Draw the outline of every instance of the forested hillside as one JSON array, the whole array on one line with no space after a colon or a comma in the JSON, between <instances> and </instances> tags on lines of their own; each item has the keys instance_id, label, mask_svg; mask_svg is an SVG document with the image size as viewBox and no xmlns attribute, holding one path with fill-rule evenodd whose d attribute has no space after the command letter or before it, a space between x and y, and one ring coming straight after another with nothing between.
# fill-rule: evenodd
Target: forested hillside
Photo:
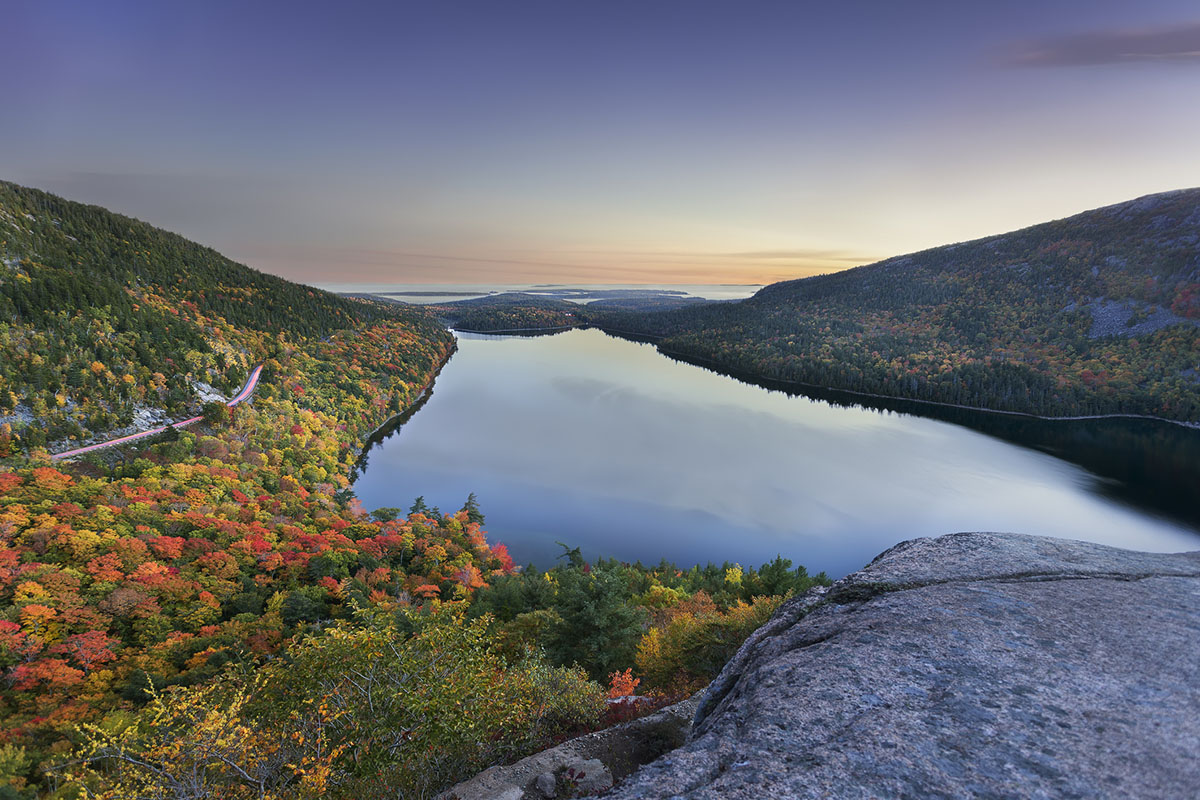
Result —
<instances>
[{"instance_id":1,"label":"forested hillside","mask_svg":"<svg viewBox=\"0 0 1200 800\"><path fill-rule=\"evenodd\" d=\"M429 307L457 330L487 332L517 331L521 330L562 328L580 324L574 313L580 309L578 305L565 300L518 292L497 294L491 296L436 305Z\"/></svg>"},{"instance_id":2,"label":"forested hillside","mask_svg":"<svg viewBox=\"0 0 1200 800\"><path fill-rule=\"evenodd\" d=\"M350 617L356 608L411 606L468 596L492 572L512 568L502 549L492 549L466 514L370 518L353 503L348 476L369 430L416 399L453 348L453 338L425 312L343 299L254 271L190 242L131 219L4 183L0 188L4 273L0 285L0 338L4 407L0 469L0 616L0 786L34 788L49 765L69 762L68 753L86 737L80 724L103 721L106 731L138 730L136 712L164 687L198 685L232 669L248 676L309 624ZM256 362L265 366L254 400L163 441L51 467L38 447L47 440L121 423L136 406L178 411L193 399L192 381L234 388Z\"/></svg>"},{"instance_id":3,"label":"forested hillside","mask_svg":"<svg viewBox=\"0 0 1200 800\"><path fill-rule=\"evenodd\" d=\"M623 311L640 313L655 312L707 304L703 298L684 295L681 290L637 289L557 289L552 296L527 292L505 292L482 297L428 306L457 331L494 332L560 329L582 325L585 317L594 317L601 313ZM587 304L566 299L583 295Z\"/></svg>"},{"instance_id":4,"label":"forested hillside","mask_svg":"<svg viewBox=\"0 0 1200 800\"><path fill-rule=\"evenodd\" d=\"M253 366L284 345L326 338L336 331L398 317L381 304L357 302L271 276L233 262L210 249L128 217L0 181L0 427L0 456L12 448L27 449L129 425L138 410L178 415L198 404L196 385L207 384L228 394L237 389ZM425 336L437 334L418 314L408 314L408 323L426 325Z\"/></svg>"},{"instance_id":5,"label":"forested hillside","mask_svg":"<svg viewBox=\"0 0 1200 800\"><path fill-rule=\"evenodd\" d=\"M662 350L755 376L861 392L1048 415L1131 413L1200 422L1200 189L1151 196L999 236L937 248L830 275L773 284L746 301L654 313L607 313L595 308L584 312L586 320L601 327L655 337Z\"/></svg>"},{"instance_id":6,"label":"forested hillside","mask_svg":"<svg viewBox=\"0 0 1200 800\"><path fill-rule=\"evenodd\" d=\"M708 681L740 643L787 595L823 580L781 559L745 572L736 563L682 571L670 565L585 564L574 550L565 565L546 572L517 570L503 545L488 543L474 496L445 513L418 500L409 510L360 508L349 479L370 431L420 398L454 348L453 337L424 309L340 298L256 272L192 243L134 220L2 183L0 216L5 268L0 280L3 405L0 442L0 797L318 798L426 797L478 770L633 713L633 707L605 706L605 689L627 695L642 678L661 704ZM42 444L107 428L154 408L175 412L195 403L193 383L234 389L257 362L265 366L253 400L230 409L216 403L198 426L52 465Z\"/></svg>"}]
</instances>

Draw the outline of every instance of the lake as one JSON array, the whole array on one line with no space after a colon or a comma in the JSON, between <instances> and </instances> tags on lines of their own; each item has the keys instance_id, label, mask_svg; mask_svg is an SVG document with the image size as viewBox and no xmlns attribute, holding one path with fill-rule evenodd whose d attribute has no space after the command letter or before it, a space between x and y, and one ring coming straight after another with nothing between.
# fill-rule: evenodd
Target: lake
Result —
<instances>
[{"instance_id":1,"label":"lake","mask_svg":"<svg viewBox=\"0 0 1200 800\"><path fill-rule=\"evenodd\" d=\"M485 516L489 541L506 543L516 562L547 566L563 551L555 542L581 547L584 555L655 563L664 558L683 566L710 561L758 565L779 555L836 577L859 568L884 549L904 539L962 531L1007 531L1083 539L1126 548L1159 551L1200 550L1200 531L1186 513L1196 498L1174 489L1158 502L1155 472L1154 437L1195 441L1200 432L1160 425L1144 437L1123 423L1090 423L1073 442L1047 439L1028 425L1051 426L1058 437L1073 423L1010 422L991 416L992 435L939 419L797 396L744 382L662 356L653 346L612 337L598 330L573 330L549 337L505 337L459 334L459 350L441 372L427 401L401 425L368 448L353 488L367 509L393 505L407 509L418 495L445 511L457 510L473 491ZM1098 437L1126 449L1096 455ZM1098 475L1078 464L1097 464Z\"/></svg>"}]
</instances>

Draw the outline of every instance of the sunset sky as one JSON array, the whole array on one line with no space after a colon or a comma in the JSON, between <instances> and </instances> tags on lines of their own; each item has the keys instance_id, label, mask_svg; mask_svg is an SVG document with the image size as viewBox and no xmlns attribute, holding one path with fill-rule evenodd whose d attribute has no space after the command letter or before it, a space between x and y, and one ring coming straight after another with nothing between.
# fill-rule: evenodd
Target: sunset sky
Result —
<instances>
[{"instance_id":1,"label":"sunset sky","mask_svg":"<svg viewBox=\"0 0 1200 800\"><path fill-rule=\"evenodd\" d=\"M183 234L255 267L299 280L322 283L691 282L760 283L838 269L917 249L997 233L1152 192L1200 185L1200 8L1194 0L1076 0L808 2L606 0L263 3L15 0L4 4L0 177L120 211Z\"/></svg>"}]
</instances>

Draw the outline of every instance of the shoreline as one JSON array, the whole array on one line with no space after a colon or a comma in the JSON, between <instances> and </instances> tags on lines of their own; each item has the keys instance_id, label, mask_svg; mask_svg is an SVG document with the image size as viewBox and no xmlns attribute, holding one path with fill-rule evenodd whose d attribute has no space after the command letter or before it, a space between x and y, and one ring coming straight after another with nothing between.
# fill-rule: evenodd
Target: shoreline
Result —
<instances>
[{"instance_id":1,"label":"shoreline","mask_svg":"<svg viewBox=\"0 0 1200 800\"><path fill-rule=\"evenodd\" d=\"M369 451L373 439L398 420L410 414L418 408L427 400L438 377L446 365L458 350L456 338L450 345L447 351L432 371L427 381L421 387L413 399L400 410L386 418L378 425L364 435L361 446L355 448L351 448L355 455L355 471L364 455Z\"/></svg>"},{"instance_id":2,"label":"shoreline","mask_svg":"<svg viewBox=\"0 0 1200 800\"><path fill-rule=\"evenodd\" d=\"M571 325L548 327L516 328L489 330L487 331L452 327L448 329L455 332L482 335L502 335L507 333L528 332L546 332L570 330L573 329L591 327L585 324L579 325Z\"/></svg>"},{"instance_id":3,"label":"shoreline","mask_svg":"<svg viewBox=\"0 0 1200 800\"><path fill-rule=\"evenodd\" d=\"M1143 420L1166 423L1193 430L1200 430L1200 422L1184 421L1144 414L1122 413L1091 415L1061 415L1051 416L1025 412L996 409L991 408L859 391L771 377L747 371L734 369L707 358L676 352L662 347L658 343L667 337L629 331L597 325L588 325L608 334L620 338L633 337L654 345L660 353L676 359L704 367L711 366L715 371L740 380L744 378L789 386L793 386L895 402L911 403L1052 422L1061 422L1114 419Z\"/></svg>"}]
</instances>

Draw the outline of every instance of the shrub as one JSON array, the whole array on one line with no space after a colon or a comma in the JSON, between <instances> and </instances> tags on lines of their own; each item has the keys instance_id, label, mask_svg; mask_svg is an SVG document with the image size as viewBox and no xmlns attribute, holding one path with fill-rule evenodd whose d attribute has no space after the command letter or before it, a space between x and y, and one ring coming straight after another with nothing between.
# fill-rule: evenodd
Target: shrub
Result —
<instances>
[{"instance_id":1,"label":"shrub","mask_svg":"<svg viewBox=\"0 0 1200 800\"><path fill-rule=\"evenodd\" d=\"M397 612L360 611L353 622L341 622L292 646L286 657L259 670L248 683L231 670L222 679L197 688L155 695L140 721L117 732L87 727L83 761L91 766L73 776L101 800L133 796L251 798L346 798L427 797L494 763L515 759L595 723L605 708L604 691L580 670L551 667L533 651L508 667L488 637L489 617L467 622L456 608L443 607L425 615L405 608Z\"/></svg>"},{"instance_id":2,"label":"shrub","mask_svg":"<svg viewBox=\"0 0 1200 800\"><path fill-rule=\"evenodd\" d=\"M694 614L685 612L673 617L663 625L649 629L639 642L636 660L637 670L649 688L675 696L686 696L700 689L716 676L749 635L769 618L785 597L755 597L751 603L739 602L725 611L709 610Z\"/></svg>"}]
</instances>

